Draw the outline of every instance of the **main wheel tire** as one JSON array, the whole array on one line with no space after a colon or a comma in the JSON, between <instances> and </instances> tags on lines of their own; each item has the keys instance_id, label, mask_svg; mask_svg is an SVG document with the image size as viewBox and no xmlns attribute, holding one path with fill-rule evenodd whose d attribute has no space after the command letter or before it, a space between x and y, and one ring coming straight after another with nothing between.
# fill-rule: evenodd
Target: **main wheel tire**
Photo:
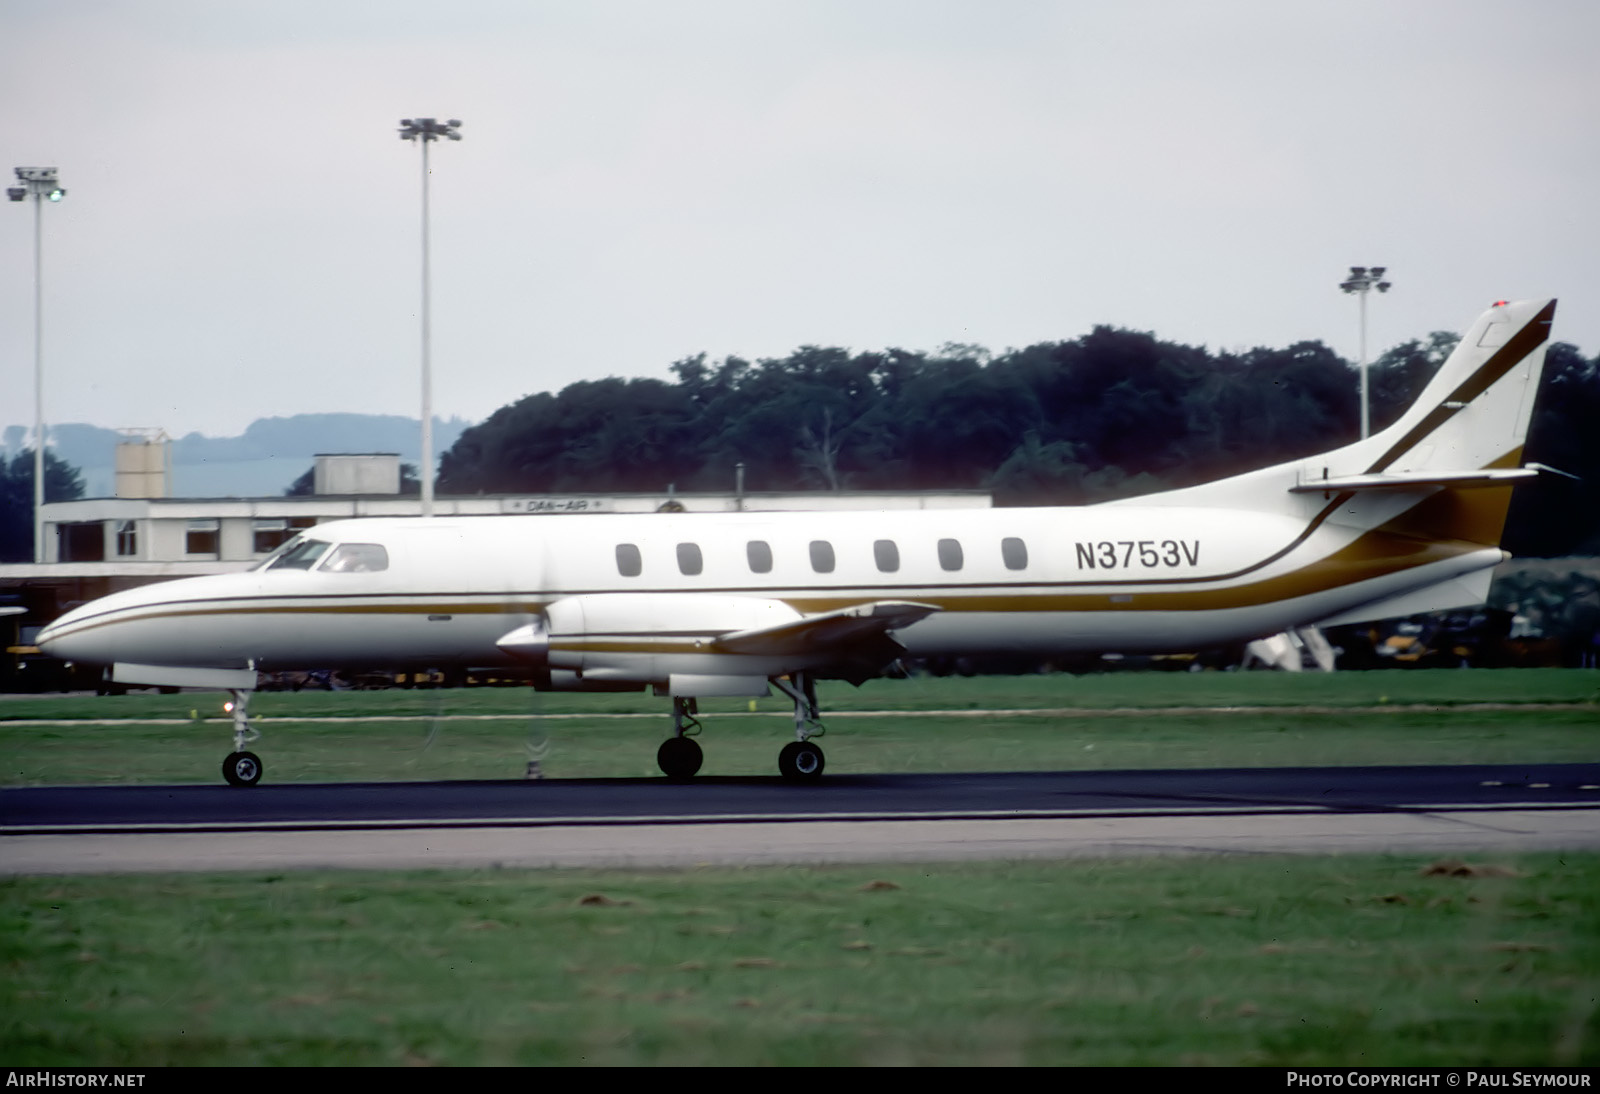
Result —
<instances>
[{"instance_id":1,"label":"main wheel tire","mask_svg":"<svg viewBox=\"0 0 1600 1094\"><path fill-rule=\"evenodd\" d=\"M222 772L228 784L238 787L254 786L260 779L263 772L263 763L256 754L247 751L230 754L223 762Z\"/></svg>"},{"instance_id":2,"label":"main wheel tire","mask_svg":"<svg viewBox=\"0 0 1600 1094\"><path fill-rule=\"evenodd\" d=\"M825 759L820 747L810 741L800 742L790 742L780 751L779 762L780 773L786 780L800 782L814 781L820 778L824 769Z\"/></svg>"},{"instance_id":3,"label":"main wheel tire","mask_svg":"<svg viewBox=\"0 0 1600 1094\"><path fill-rule=\"evenodd\" d=\"M703 753L697 742L687 737L672 737L663 742L658 751L657 759L659 767L668 778L676 780L688 779L695 775L703 764Z\"/></svg>"}]
</instances>

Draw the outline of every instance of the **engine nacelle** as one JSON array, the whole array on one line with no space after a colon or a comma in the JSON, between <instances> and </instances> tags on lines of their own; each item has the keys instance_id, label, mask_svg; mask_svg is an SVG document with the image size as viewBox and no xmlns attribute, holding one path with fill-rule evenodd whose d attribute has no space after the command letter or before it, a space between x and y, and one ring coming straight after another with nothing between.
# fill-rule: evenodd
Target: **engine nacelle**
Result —
<instances>
[{"instance_id":1,"label":"engine nacelle","mask_svg":"<svg viewBox=\"0 0 1600 1094\"><path fill-rule=\"evenodd\" d=\"M723 635L781 625L801 618L800 613L782 601L749 597L693 594L583 594L549 603L541 621L508 634L499 644L521 659L539 661L553 673L569 672L585 683L667 684L673 675L763 677L788 671L789 665L783 660L715 651L714 642Z\"/></svg>"}]
</instances>

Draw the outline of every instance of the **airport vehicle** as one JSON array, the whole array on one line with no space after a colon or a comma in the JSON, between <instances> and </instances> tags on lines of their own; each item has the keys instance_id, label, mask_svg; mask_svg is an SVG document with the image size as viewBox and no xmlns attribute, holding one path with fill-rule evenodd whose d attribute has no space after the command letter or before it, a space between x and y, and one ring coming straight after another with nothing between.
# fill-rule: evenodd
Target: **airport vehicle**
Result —
<instances>
[{"instance_id":1,"label":"airport vehicle","mask_svg":"<svg viewBox=\"0 0 1600 1094\"><path fill-rule=\"evenodd\" d=\"M1480 604L1486 596L1513 484L1539 472L1522 466L1522 452L1555 308L1554 300L1495 304L1478 319L1411 408L1389 429L1333 451L1187 489L1092 506L947 511L527 516L345 520L308 529L248 573L185 579L115 594L71 611L41 633L39 644L54 657L112 665L115 681L226 689L235 693L234 749L223 765L229 783L252 785L262 773L244 703L260 671L524 665L542 688L560 690L653 689L672 700L673 730L657 758L668 776L689 778L702 764L695 700L783 692L794 704L794 739L780 751L779 770L791 780L815 779L824 768L815 678L868 679L901 656L1178 652L1241 642L1309 624L1335 625Z\"/></svg>"}]
</instances>

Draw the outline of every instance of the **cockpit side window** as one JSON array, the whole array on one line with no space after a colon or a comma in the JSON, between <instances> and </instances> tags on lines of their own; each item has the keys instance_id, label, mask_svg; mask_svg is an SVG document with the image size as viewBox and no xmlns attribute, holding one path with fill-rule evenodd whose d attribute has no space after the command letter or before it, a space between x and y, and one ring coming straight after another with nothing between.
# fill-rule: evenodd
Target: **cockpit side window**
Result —
<instances>
[{"instance_id":1,"label":"cockpit side window","mask_svg":"<svg viewBox=\"0 0 1600 1094\"><path fill-rule=\"evenodd\" d=\"M343 543L336 547L319 568L322 572L354 573L363 572L368 573L385 571L388 567L388 556L385 548L381 544L359 543Z\"/></svg>"},{"instance_id":2,"label":"cockpit side window","mask_svg":"<svg viewBox=\"0 0 1600 1094\"><path fill-rule=\"evenodd\" d=\"M325 541L297 537L285 544L273 555L268 557L261 565L261 569L294 569L307 570L311 569L331 545Z\"/></svg>"}]
</instances>

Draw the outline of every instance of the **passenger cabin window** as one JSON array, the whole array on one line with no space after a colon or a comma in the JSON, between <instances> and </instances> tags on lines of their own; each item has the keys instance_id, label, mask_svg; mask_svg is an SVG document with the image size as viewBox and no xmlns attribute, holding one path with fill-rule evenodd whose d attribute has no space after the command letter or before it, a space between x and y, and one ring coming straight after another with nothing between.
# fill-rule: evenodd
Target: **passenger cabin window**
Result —
<instances>
[{"instance_id":1,"label":"passenger cabin window","mask_svg":"<svg viewBox=\"0 0 1600 1094\"><path fill-rule=\"evenodd\" d=\"M345 543L337 546L318 569L323 571L341 573L380 572L388 569L388 558L386 550L381 544Z\"/></svg>"},{"instance_id":2,"label":"passenger cabin window","mask_svg":"<svg viewBox=\"0 0 1600 1094\"><path fill-rule=\"evenodd\" d=\"M945 538L938 541L937 549L939 564L946 571L957 571L962 569L964 559L962 547L956 539Z\"/></svg>"},{"instance_id":3,"label":"passenger cabin window","mask_svg":"<svg viewBox=\"0 0 1600 1094\"><path fill-rule=\"evenodd\" d=\"M625 544L616 545L616 560L619 574L624 577L638 577L642 572L642 558L639 549L635 544Z\"/></svg>"},{"instance_id":4,"label":"passenger cabin window","mask_svg":"<svg viewBox=\"0 0 1600 1094\"><path fill-rule=\"evenodd\" d=\"M773 555L769 544L764 541L754 540L747 543L747 558L750 570L755 573L770 573L773 567Z\"/></svg>"},{"instance_id":5,"label":"passenger cabin window","mask_svg":"<svg viewBox=\"0 0 1600 1094\"><path fill-rule=\"evenodd\" d=\"M1011 570L1022 570L1026 568L1028 563L1028 554L1025 542L1021 539L1016 537L1007 537L1002 540L1002 558L1005 566Z\"/></svg>"},{"instance_id":6,"label":"passenger cabin window","mask_svg":"<svg viewBox=\"0 0 1600 1094\"><path fill-rule=\"evenodd\" d=\"M876 540L874 544L874 556L877 568L880 572L889 573L897 572L900 565L899 551L896 543L891 540Z\"/></svg>"},{"instance_id":7,"label":"passenger cabin window","mask_svg":"<svg viewBox=\"0 0 1600 1094\"><path fill-rule=\"evenodd\" d=\"M292 540L276 555L266 560L264 567L268 569L290 569L309 570L331 546L328 542L309 539Z\"/></svg>"},{"instance_id":8,"label":"passenger cabin window","mask_svg":"<svg viewBox=\"0 0 1600 1094\"><path fill-rule=\"evenodd\" d=\"M835 568L835 556L834 549L829 541L811 541L809 549L811 565L816 573L831 573Z\"/></svg>"},{"instance_id":9,"label":"passenger cabin window","mask_svg":"<svg viewBox=\"0 0 1600 1094\"><path fill-rule=\"evenodd\" d=\"M696 543L679 543L676 548L678 565L681 573L690 576L699 575L703 570L703 558L701 550Z\"/></svg>"}]
</instances>

